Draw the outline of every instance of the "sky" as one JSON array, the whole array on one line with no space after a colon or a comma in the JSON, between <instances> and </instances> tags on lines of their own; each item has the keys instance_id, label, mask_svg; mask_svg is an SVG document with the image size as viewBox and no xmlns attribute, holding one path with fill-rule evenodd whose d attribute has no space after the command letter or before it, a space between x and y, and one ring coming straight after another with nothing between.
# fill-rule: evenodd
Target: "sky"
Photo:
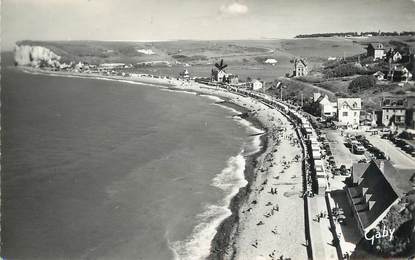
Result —
<instances>
[{"instance_id":1,"label":"sky","mask_svg":"<svg viewBox=\"0 0 415 260\"><path fill-rule=\"evenodd\" d=\"M415 0L1 0L1 28L2 50L12 49L15 42L21 40L96 40L145 41L191 39L209 40L238 39L289 38L299 34L327 32L364 31L415 31Z\"/></svg>"}]
</instances>

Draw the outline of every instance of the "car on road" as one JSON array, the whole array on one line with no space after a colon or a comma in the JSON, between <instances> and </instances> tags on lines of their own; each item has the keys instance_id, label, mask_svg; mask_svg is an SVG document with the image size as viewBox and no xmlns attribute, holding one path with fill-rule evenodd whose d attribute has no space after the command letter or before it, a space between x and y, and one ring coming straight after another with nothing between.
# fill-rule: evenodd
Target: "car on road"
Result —
<instances>
[{"instance_id":1,"label":"car on road","mask_svg":"<svg viewBox=\"0 0 415 260\"><path fill-rule=\"evenodd\" d=\"M329 164L330 165L334 165L335 164L335 160L333 156L331 156L333 155L329 156L328 160Z\"/></svg>"},{"instance_id":2,"label":"car on road","mask_svg":"<svg viewBox=\"0 0 415 260\"><path fill-rule=\"evenodd\" d=\"M377 158L376 159L382 160L386 160L387 158L386 159L386 154L384 152L380 151L376 153L373 155Z\"/></svg>"},{"instance_id":3,"label":"car on road","mask_svg":"<svg viewBox=\"0 0 415 260\"><path fill-rule=\"evenodd\" d=\"M412 145L409 144L405 145L402 149L407 153L414 157L415 157L415 147Z\"/></svg>"},{"instance_id":4,"label":"car on road","mask_svg":"<svg viewBox=\"0 0 415 260\"><path fill-rule=\"evenodd\" d=\"M339 169L340 174L344 176L349 175L350 171L345 165L341 165Z\"/></svg>"},{"instance_id":5,"label":"car on road","mask_svg":"<svg viewBox=\"0 0 415 260\"><path fill-rule=\"evenodd\" d=\"M345 139L345 143L347 147L351 147L353 143L353 142L357 142L356 138L353 136L347 136Z\"/></svg>"},{"instance_id":6,"label":"car on road","mask_svg":"<svg viewBox=\"0 0 415 260\"><path fill-rule=\"evenodd\" d=\"M363 139L361 142L362 145L368 150L373 149L374 146L366 139Z\"/></svg>"},{"instance_id":7,"label":"car on road","mask_svg":"<svg viewBox=\"0 0 415 260\"><path fill-rule=\"evenodd\" d=\"M338 223L342 225L346 225L347 224L346 219L346 217L342 214L340 214L337 218Z\"/></svg>"},{"instance_id":8,"label":"car on road","mask_svg":"<svg viewBox=\"0 0 415 260\"><path fill-rule=\"evenodd\" d=\"M381 135L381 139L388 139L389 140L391 136L390 136L389 132L388 134L383 134Z\"/></svg>"},{"instance_id":9,"label":"car on road","mask_svg":"<svg viewBox=\"0 0 415 260\"><path fill-rule=\"evenodd\" d=\"M357 154L364 154L366 150L360 143L355 144L357 143L353 144L352 147L352 153Z\"/></svg>"}]
</instances>

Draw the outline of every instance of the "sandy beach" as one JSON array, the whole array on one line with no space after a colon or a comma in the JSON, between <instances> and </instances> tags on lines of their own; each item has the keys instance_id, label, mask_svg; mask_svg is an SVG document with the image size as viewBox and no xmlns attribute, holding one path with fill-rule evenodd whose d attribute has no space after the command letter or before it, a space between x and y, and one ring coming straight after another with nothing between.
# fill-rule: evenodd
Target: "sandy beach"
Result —
<instances>
[{"instance_id":1,"label":"sandy beach","mask_svg":"<svg viewBox=\"0 0 415 260\"><path fill-rule=\"evenodd\" d=\"M89 75L38 70L24 68L25 72L53 75L129 81L136 83L154 84L164 88L168 87L174 90L195 92L201 94L216 96L247 111L248 119L255 124L260 125L265 131L263 135L263 149L252 157L247 159L248 165L244 176L249 182L234 198L231 203L232 216L223 222L218 228L218 232L212 243L210 259L281 259L279 258L303 259L307 258L306 242L304 232L304 205L301 197L302 189L301 149L294 127L282 113L250 97L241 96L216 87L202 85L191 81L187 82L174 79L167 79L153 78L148 76L134 77L108 76L91 74Z\"/></svg>"}]
</instances>

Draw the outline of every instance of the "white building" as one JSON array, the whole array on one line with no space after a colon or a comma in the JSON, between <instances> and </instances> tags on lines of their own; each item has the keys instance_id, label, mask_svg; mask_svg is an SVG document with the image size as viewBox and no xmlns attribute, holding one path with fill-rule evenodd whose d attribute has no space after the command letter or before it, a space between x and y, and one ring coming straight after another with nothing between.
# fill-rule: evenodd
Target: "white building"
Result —
<instances>
[{"instance_id":1,"label":"white building","mask_svg":"<svg viewBox=\"0 0 415 260\"><path fill-rule=\"evenodd\" d=\"M354 126L359 126L361 107L362 109L362 103L361 98L338 98L337 103L337 109L338 121L341 125Z\"/></svg>"},{"instance_id":2,"label":"white building","mask_svg":"<svg viewBox=\"0 0 415 260\"><path fill-rule=\"evenodd\" d=\"M383 72L379 71L378 71L372 75L379 81L381 81L385 79L385 74Z\"/></svg>"},{"instance_id":3,"label":"white building","mask_svg":"<svg viewBox=\"0 0 415 260\"><path fill-rule=\"evenodd\" d=\"M330 101L328 96L326 95L323 96L321 93L313 93L313 102L317 103L320 111L320 116L329 117L334 117L337 113L337 102L332 102Z\"/></svg>"},{"instance_id":4,"label":"white building","mask_svg":"<svg viewBox=\"0 0 415 260\"><path fill-rule=\"evenodd\" d=\"M383 59L385 57L386 53L385 54L385 49L382 43L370 43L367 48L367 56L369 57L373 57L373 60Z\"/></svg>"},{"instance_id":5,"label":"white building","mask_svg":"<svg viewBox=\"0 0 415 260\"><path fill-rule=\"evenodd\" d=\"M397 51L393 54L392 58L393 62L400 62L398 61L402 60L402 55Z\"/></svg>"},{"instance_id":6,"label":"white building","mask_svg":"<svg viewBox=\"0 0 415 260\"><path fill-rule=\"evenodd\" d=\"M320 113L321 111L321 116L330 117L334 117L337 113L337 102L331 102L326 94L320 101L319 103Z\"/></svg>"},{"instance_id":7,"label":"white building","mask_svg":"<svg viewBox=\"0 0 415 260\"><path fill-rule=\"evenodd\" d=\"M263 87L263 83L262 82L258 80L254 80L251 84L252 86L252 90L258 90L262 88Z\"/></svg>"}]
</instances>

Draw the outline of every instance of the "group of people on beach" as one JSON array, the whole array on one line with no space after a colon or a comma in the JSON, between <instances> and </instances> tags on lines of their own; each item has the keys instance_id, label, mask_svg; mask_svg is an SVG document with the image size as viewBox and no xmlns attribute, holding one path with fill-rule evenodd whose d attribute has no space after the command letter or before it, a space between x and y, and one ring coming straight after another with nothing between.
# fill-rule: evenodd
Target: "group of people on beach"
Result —
<instances>
[{"instance_id":1,"label":"group of people on beach","mask_svg":"<svg viewBox=\"0 0 415 260\"><path fill-rule=\"evenodd\" d=\"M298 138L292 133L287 134L287 128L280 118L275 119L280 127L273 126L267 133L270 138L269 142L270 152L264 155L264 158L259 169L259 174L266 178L259 186L256 190L259 196L268 184L270 179L264 176L268 175L270 169L276 165L283 168L273 179L278 180L281 174L282 174L294 164L300 162L301 158L301 155L297 155L290 159L289 159L283 154L282 159L279 163L275 163L274 157L274 153L277 152L282 140L288 140L291 146L300 146ZM271 208L262 216L270 219L275 213L280 211L278 203L269 201L264 205ZM286 258L282 255L277 257L275 250L268 255L273 259L289 259L291 258ZM272 195L278 195L278 187L270 187L268 192ZM250 243L254 248L258 248L258 241L257 239ZM274 235L278 235L277 226L270 230ZM263 220L259 220L256 224L258 226L266 225ZM253 209L249 206L249 209L241 212L248 212ZM259 202L255 199L255 203L250 203L255 205ZM278 185L278 183L270 183L270 185ZM295 174L292 178L296 178Z\"/></svg>"}]
</instances>

